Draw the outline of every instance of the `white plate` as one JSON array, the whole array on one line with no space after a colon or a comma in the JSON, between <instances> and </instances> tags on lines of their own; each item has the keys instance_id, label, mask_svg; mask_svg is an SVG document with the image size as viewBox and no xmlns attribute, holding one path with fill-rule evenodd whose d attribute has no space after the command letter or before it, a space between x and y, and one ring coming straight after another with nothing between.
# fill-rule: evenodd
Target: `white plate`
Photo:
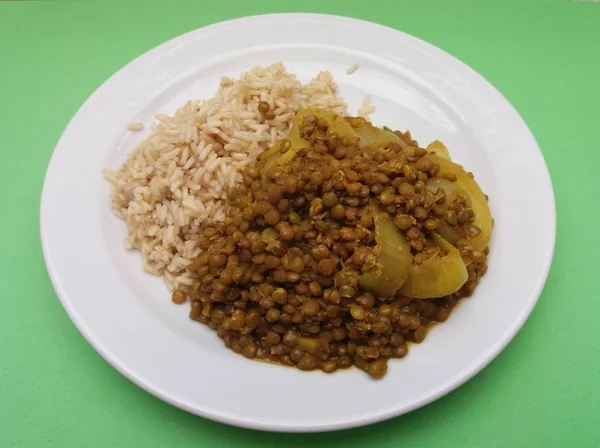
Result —
<instances>
[{"instance_id":1,"label":"white plate","mask_svg":"<svg viewBox=\"0 0 600 448\"><path fill-rule=\"evenodd\" d=\"M358 426L397 416L424 405L455 389L485 367L509 342L528 317L544 285L552 257L555 235L555 207L550 179L540 151L526 125L504 97L469 67L433 46L395 30L348 18L301 14L287 14L243 18L199 29L170 41L146 53L115 74L90 97L73 118L58 143L46 174L41 207L41 234L46 263L55 288L69 316L90 344L112 365L139 386L171 404L204 417L239 426L278 431L323 431ZM127 132L127 124L138 120L149 125L155 112L171 113L186 100L213 96L221 76L239 76L241 71L280 60L305 81L323 69L331 71L352 111L357 111L364 94L371 94L377 111L371 118L378 124L409 130L423 144L437 138L448 144L453 157L473 172L489 196L495 223L488 270L475 295L457 308L448 322L434 328L422 345L412 346L408 358L392 361L387 376L378 382L363 373L353 369L330 375L309 373L248 360L226 349L213 331L188 319L188 306L174 306L161 280L142 272L140 254L124 251L125 225L110 212L107 183L102 179L101 168L118 166L142 135ZM344 71L356 61L361 67L350 76Z\"/></svg>"}]
</instances>

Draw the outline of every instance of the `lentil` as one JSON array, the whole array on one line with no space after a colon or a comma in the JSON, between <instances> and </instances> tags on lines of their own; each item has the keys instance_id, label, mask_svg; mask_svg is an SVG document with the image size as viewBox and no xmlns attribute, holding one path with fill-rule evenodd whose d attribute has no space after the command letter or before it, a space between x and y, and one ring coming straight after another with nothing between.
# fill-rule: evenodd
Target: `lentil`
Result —
<instances>
[{"instance_id":1,"label":"lentil","mask_svg":"<svg viewBox=\"0 0 600 448\"><path fill-rule=\"evenodd\" d=\"M181 304L185 302L187 297L187 295L184 290L179 289L175 289L172 294L172 301L177 304Z\"/></svg>"},{"instance_id":2,"label":"lentil","mask_svg":"<svg viewBox=\"0 0 600 448\"><path fill-rule=\"evenodd\" d=\"M231 211L225 222L206 226L198 236L197 245L202 252L188 270L197 276L189 291L176 289L171 298L176 303L183 303L189 294L191 304L190 317L215 329L228 348L250 359L263 359L307 370L319 369L327 373L355 365L376 379L386 375L388 359L406 357L409 343L421 343L432 323L445 321L460 298L470 295L487 269L488 248L473 243L482 233L468 197L460 189L428 191L429 179L440 173L440 166L427 158L427 150L419 147L405 150L398 145L363 151L357 139L330 132L328 120L310 113L299 127L300 136L311 144L298 150L289 138L280 141L278 152L283 155L294 149L293 160L285 165L273 165L266 174L255 165L243 171L241 184L229 193ZM455 246L469 262L467 282L458 292L442 298L414 300L403 296L378 297L361 287L360 277L375 268L377 261L375 222L372 203L388 214L410 246L415 267L434 257L446 256L447 252L433 243L430 232L452 229L461 236ZM270 103L259 102L258 110L267 121L277 117ZM442 177L460 187L456 174L446 172ZM407 144L417 146L409 134L397 133ZM367 121L359 120L361 128Z\"/></svg>"}]
</instances>

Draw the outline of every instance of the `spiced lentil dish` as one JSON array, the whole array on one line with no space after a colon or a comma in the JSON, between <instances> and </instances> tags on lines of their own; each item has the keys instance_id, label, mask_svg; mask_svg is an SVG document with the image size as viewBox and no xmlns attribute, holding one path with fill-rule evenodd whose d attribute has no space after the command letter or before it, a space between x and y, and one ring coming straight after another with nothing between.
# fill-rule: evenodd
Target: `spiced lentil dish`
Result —
<instances>
[{"instance_id":1,"label":"spiced lentil dish","mask_svg":"<svg viewBox=\"0 0 600 448\"><path fill-rule=\"evenodd\" d=\"M181 228L194 255L185 265L185 282L179 282L171 294L174 303L190 302L190 318L214 329L227 348L248 358L274 362L307 371L320 370L329 374L354 365L376 379L386 375L389 359L406 357L409 344L423 342L431 325L447 320L458 300L471 295L487 269L488 244L493 224L486 197L470 173L451 160L447 148L438 141L422 148L409 133L376 127L363 117L350 117L335 108L306 107L295 110L284 138L277 138L251 162L239 169L239 176L222 195L222 215L203 220L194 230ZM264 97L254 104L260 116L259 125L277 115L277 102L269 103ZM177 246L171 246L171 254L176 254Z\"/></svg>"}]
</instances>

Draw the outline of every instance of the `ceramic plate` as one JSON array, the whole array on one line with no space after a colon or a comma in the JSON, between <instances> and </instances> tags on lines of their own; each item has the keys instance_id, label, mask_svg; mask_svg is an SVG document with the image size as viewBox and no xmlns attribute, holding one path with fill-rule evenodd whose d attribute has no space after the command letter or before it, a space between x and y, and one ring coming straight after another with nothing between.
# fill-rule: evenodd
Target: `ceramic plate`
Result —
<instances>
[{"instance_id":1,"label":"ceramic plate","mask_svg":"<svg viewBox=\"0 0 600 448\"><path fill-rule=\"evenodd\" d=\"M90 344L110 363L133 382L166 402L204 417L239 426L276 431L324 431L364 425L397 416L424 405L455 389L485 367L509 342L528 318L544 285L551 262L555 236L555 209L551 182L541 152L524 122L506 99L477 73L447 53L402 32L349 18L304 14L286 14L243 18L202 28L174 39L142 55L115 74L90 97L72 119L56 147L46 175L41 205L41 234L46 263L55 288L69 316ZM387 377L378 381L355 369L328 375L318 372L309 373L245 359L226 349L213 331L188 319L188 306L174 306L161 279L143 272L140 253L124 251L125 224L111 213L108 185L101 176L102 168L116 168L145 133L130 133L126 124L143 121L149 130L155 113L172 113L189 99L209 98L215 93L221 76L237 77L242 71L279 61L305 82L322 70L331 71L352 113L357 111L365 94L370 94L377 109L371 118L376 124L409 130L422 145L438 138L448 145L453 158L474 173L489 198L495 222L488 271L474 295L456 308L448 322L434 328L422 345L412 346L407 358L391 361ZM349 76L345 69L358 62L360 68Z\"/></svg>"}]
</instances>

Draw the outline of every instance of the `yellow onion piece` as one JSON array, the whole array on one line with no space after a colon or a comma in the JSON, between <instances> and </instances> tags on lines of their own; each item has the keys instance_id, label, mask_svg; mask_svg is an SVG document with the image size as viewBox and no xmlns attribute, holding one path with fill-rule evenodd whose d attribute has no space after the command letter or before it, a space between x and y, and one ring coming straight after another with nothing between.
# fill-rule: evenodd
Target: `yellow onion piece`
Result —
<instances>
[{"instance_id":1,"label":"yellow onion piece","mask_svg":"<svg viewBox=\"0 0 600 448\"><path fill-rule=\"evenodd\" d=\"M460 186L457 182L453 182L449 180L438 176L428 179L426 186L428 190L434 193L440 188L444 189L446 196L446 202L449 204L456 199L464 199L469 207L471 206L471 201L469 196Z\"/></svg>"},{"instance_id":2,"label":"yellow onion piece","mask_svg":"<svg viewBox=\"0 0 600 448\"><path fill-rule=\"evenodd\" d=\"M428 154L421 159L423 162L428 160L439 165L440 168L436 178L443 178L447 174L454 174L457 180L453 182L454 188L459 189L466 194L467 203L474 213L474 219L473 224L477 226L481 229L481 233L477 238L482 241L484 246L488 244L492 232L493 222L487 198L473 177L466 172L462 166L438 156L432 154Z\"/></svg>"},{"instance_id":3,"label":"yellow onion piece","mask_svg":"<svg viewBox=\"0 0 600 448\"><path fill-rule=\"evenodd\" d=\"M277 142L268 150L261 154L257 166L264 182L267 179L269 171L272 168L289 163L295 156L298 151L311 146L308 141L299 137L287 137L291 144L289 150L282 154L280 151L280 147L282 142L287 139L282 139Z\"/></svg>"},{"instance_id":4,"label":"yellow onion piece","mask_svg":"<svg viewBox=\"0 0 600 448\"><path fill-rule=\"evenodd\" d=\"M341 116L330 111L321 109L311 108L306 109L302 109L298 111L294 119L294 123L290 132L290 135L294 137L299 135L300 128L305 118L309 115L313 115L326 121L328 125L327 133L336 133L340 136L352 137L356 137L356 132L348 122Z\"/></svg>"},{"instance_id":5,"label":"yellow onion piece","mask_svg":"<svg viewBox=\"0 0 600 448\"><path fill-rule=\"evenodd\" d=\"M387 213L383 213L379 208L374 206L374 219L377 259L377 263L374 269L359 277L358 282L362 288L380 297L386 297L395 294L407 279L408 271L413 259L409 244Z\"/></svg>"},{"instance_id":6,"label":"yellow onion piece","mask_svg":"<svg viewBox=\"0 0 600 448\"><path fill-rule=\"evenodd\" d=\"M369 122L363 119L353 119L350 121L354 124L353 128L356 135L360 138L359 145L361 149L377 148L386 147L390 144L395 144L399 145L403 148L407 146L405 142L399 136L388 130L376 127Z\"/></svg>"},{"instance_id":7,"label":"yellow onion piece","mask_svg":"<svg viewBox=\"0 0 600 448\"><path fill-rule=\"evenodd\" d=\"M458 250L436 233L432 233L432 238L439 247L445 250L447 254L443 257L436 255L419 265L414 264L409 267L407 280L398 292L408 297L418 299L433 298L442 297L453 293L459 290L465 283L468 277L467 269Z\"/></svg>"},{"instance_id":8,"label":"yellow onion piece","mask_svg":"<svg viewBox=\"0 0 600 448\"><path fill-rule=\"evenodd\" d=\"M445 240L454 245L462 238L463 238L463 234L457 226L453 226L443 219L440 219L438 227L436 228L436 232L440 234Z\"/></svg>"},{"instance_id":9,"label":"yellow onion piece","mask_svg":"<svg viewBox=\"0 0 600 448\"><path fill-rule=\"evenodd\" d=\"M468 207L471 207L471 203L470 199L464 190L463 190L455 183L444 178L434 177L427 180L426 188L434 194L439 188L443 188L446 194L446 203L449 204L457 198L461 198L465 200ZM453 226L443 219L440 219L436 232L440 234L445 240L454 245L455 245L458 240L463 237L463 233L458 226Z\"/></svg>"},{"instance_id":10,"label":"yellow onion piece","mask_svg":"<svg viewBox=\"0 0 600 448\"><path fill-rule=\"evenodd\" d=\"M443 143L438 140L435 140L426 147L427 152L432 152L439 157L440 157L449 161L451 161L451 159L450 154L448 149Z\"/></svg>"},{"instance_id":11,"label":"yellow onion piece","mask_svg":"<svg viewBox=\"0 0 600 448\"><path fill-rule=\"evenodd\" d=\"M306 117L311 114L323 119L328 123L328 133L336 133L340 136L357 137L349 123L340 116L330 111L318 109L309 109L298 110L294 119L293 124L287 137L278 141L270 148L259 156L259 160L257 166L261 174L263 181L267 180L269 171L272 168L290 163L294 158L297 152L302 149L311 147L311 143L300 137L300 129ZM281 153L280 149L282 142L287 139L291 144L291 148L284 153Z\"/></svg>"}]
</instances>

